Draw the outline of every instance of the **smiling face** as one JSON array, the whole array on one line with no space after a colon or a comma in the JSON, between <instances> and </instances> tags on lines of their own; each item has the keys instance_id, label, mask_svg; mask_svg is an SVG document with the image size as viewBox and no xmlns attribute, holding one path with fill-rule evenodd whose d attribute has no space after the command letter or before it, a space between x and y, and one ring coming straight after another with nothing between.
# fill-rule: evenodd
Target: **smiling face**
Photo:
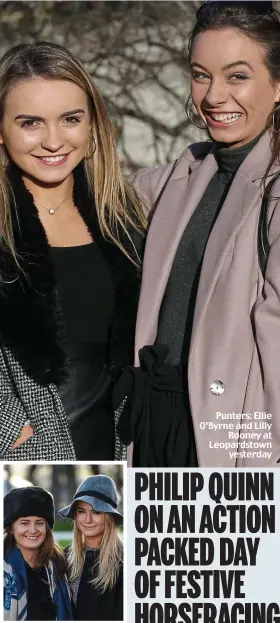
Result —
<instances>
[{"instance_id":1,"label":"smiling face","mask_svg":"<svg viewBox=\"0 0 280 623\"><path fill-rule=\"evenodd\" d=\"M191 70L192 80L191 85L193 102L198 112L206 123L211 138L215 141L232 143L232 147L241 146L251 141L266 128L268 118L280 98L280 92L279 85L273 85L264 62L264 51L256 42L232 28L220 30L211 30L201 33L196 37L192 48L191 61Z\"/></svg>"},{"instance_id":2,"label":"smiling face","mask_svg":"<svg viewBox=\"0 0 280 623\"><path fill-rule=\"evenodd\" d=\"M45 540L46 534L46 522L43 518L35 516L27 516L16 520L12 525L12 529L15 541L21 552L24 558L31 553L35 553Z\"/></svg>"},{"instance_id":3,"label":"smiling face","mask_svg":"<svg viewBox=\"0 0 280 623\"><path fill-rule=\"evenodd\" d=\"M89 144L89 134L91 122L86 92L73 82L62 80L46 80L42 78L34 78L20 82L10 90L5 99L4 112L0 130L0 142L4 144L12 161L20 168L25 176L30 178L39 184L48 185L58 184L67 178L85 155Z\"/></svg>"},{"instance_id":4,"label":"smiling face","mask_svg":"<svg viewBox=\"0 0 280 623\"><path fill-rule=\"evenodd\" d=\"M105 517L104 513L95 511L91 505L87 503L82 501L78 501L76 506L75 513L75 518L77 527L80 532L84 535L85 539L85 544L92 547L99 547L104 533L105 525Z\"/></svg>"}]
</instances>

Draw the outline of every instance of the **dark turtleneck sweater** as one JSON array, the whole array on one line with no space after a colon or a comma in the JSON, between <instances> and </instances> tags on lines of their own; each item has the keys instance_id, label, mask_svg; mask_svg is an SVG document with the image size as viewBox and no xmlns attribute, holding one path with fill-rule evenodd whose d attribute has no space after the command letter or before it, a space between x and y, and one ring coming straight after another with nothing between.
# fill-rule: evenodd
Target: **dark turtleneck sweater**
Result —
<instances>
[{"instance_id":1,"label":"dark turtleneck sweater","mask_svg":"<svg viewBox=\"0 0 280 623\"><path fill-rule=\"evenodd\" d=\"M157 338L157 344L167 344L169 348L168 361L173 364L187 364L193 321L197 292L203 259L209 236L222 207L236 172L248 154L260 139L261 134L242 147L231 149L222 143L216 145L215 157L219 168L210 181L203 195L186 228L176 253L167 287L161 308Z\"/></svg>"}]
</instances>

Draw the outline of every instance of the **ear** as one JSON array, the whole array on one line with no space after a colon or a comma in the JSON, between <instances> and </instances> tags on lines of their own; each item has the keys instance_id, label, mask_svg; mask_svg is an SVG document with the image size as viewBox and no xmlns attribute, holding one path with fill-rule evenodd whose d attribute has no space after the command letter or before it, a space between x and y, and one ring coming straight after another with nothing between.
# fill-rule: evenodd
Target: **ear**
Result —
<instances>
[{"instance_id":1,"label":"ear","mask_svg":"<svg viewBox=\"0 0 280 623\"><path fill-rule=\"evenodd\" d=\"M280 103L280 83L276 84L274 89L275 91L275 100L274 100L276 105L279 105Z\"/></svg>"}]
</instances>

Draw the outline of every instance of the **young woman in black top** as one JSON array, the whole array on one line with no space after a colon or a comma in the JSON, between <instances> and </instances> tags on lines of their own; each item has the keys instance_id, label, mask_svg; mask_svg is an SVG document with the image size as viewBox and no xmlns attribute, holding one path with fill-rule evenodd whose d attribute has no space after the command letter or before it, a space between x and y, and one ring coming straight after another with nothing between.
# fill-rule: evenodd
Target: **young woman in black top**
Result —
<instances>
[{"instance_id":1,"label":"young woman in black top","mask_svg":"<svg viewBox=\"0 0 280 623\"><path fill-rule=\"evenodd\" d=\"M39 487L25 487L11 490L4 499L4 620L16 621L21 620L35 621L72 620L72 614L69 589L65 573L66 569L63 555L60 549L54 542L51 530L54 524L54 505L52 495L47 491Z\"/></svg>"},{"instance_id":2,"label":"young woman in black top","mask_svg":"<svg viewBox=\"0 0 280 623\"><path fill-rule=\"evenodd\" d=\"M82 621L123 621L123 547L118 527L122 522L122 516L117 509L117 493L115 483L109 476L101 475L88 477L79 487L70 505L58 512L63 516L71 518L74 522L73 542L70 547L65 549L65 553L68 569L68 576L72 598L74 619Z\"/></svg>"},{"instance_id":3,"label":"young woman in black top","mask_svg":"<svg viewBox=\"0 0 280 623\"><path fill-rule=\"evenodd\" d=\"M111 383L125 364L132 361L132 349L139 280L138 272L139 258L137 246L145 227L145 219L133 191L123 179L117 157L113 129L103 102L85 69L71 53L59 45L42 42L31 44L21 44L9 50L0 62L0 339L1 416L0 429L0 457L4 459L112 459L114 455L114 424L110 393Z\"/></svg>"}]
</instances>

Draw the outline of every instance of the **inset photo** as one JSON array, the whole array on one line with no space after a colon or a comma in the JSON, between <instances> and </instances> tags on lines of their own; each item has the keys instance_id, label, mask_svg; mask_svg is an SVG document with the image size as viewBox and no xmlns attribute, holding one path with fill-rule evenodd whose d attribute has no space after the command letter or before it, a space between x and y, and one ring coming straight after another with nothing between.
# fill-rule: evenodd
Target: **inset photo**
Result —
<instances>
[{"instance_id":1,"label":"inset photo","mask_svg":"<svg viewBox=\"0 0 280 623\"><path fill-rule=\"evenodd\" d=\"M33 464L4 464L4 605L3 620L14 621L24 620L29 621L123 621L123 464Z\"/></svg>"}]
</instances>

